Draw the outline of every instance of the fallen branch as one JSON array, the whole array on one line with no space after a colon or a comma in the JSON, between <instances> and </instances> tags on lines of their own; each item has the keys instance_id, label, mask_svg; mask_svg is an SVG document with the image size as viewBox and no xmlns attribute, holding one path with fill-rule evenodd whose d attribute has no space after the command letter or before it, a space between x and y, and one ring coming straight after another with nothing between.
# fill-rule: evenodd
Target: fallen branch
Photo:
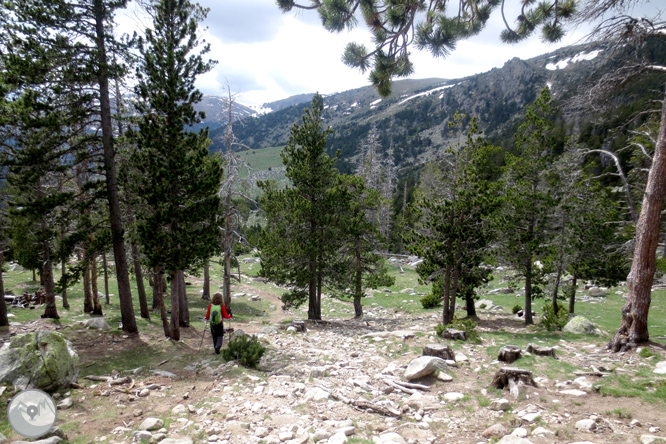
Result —
<instances>
[{"instance_id":1,"label":"fallen branch","mask_svg":"<svg viewBox=\"0 0 666 444\"><path fill-rule=\"evenodd\" d=\"M87 375L89 376L85 376L84 379L100 382L107 382L112 380L113 378L110 376L103 376L91 375Z\"/></svg>"},{"instance_id":2,"label":"fallen branch","mask_svg":"<svg viewBox=\"0 0 666 444\"><path fill-rule=\"evenodd\" d=\"M398 384L397 383L387 379L384 379L384 382L388 385L397 389L405 393L413 395L417 392L415 390L404 387Z\"/></svg>"},{"instance_id":3,"label":"fallen branch","mask_svg":"<svg viewBox=\"0 0 666 444\"><path fill-rule=\"evenodd\" d=\"M390 380L393 383L397 384L403 387L413 389L417 389L426 391L430 391L430 387L426 385L414 383L411 383L398 380ZM389 381L389 380L385 380L385 381Z\"/></svg>"},{"instance_id":4,"label":"fallen branch","mask_svg":"<svg viewBox=\"0 0 666 444\"><path fill-rule=\"evenodd\" d=\"M375 412L384 416L393 417L397 418L401 416L400 412L398 410L380 406L361 400L353 400L346 397L340 393L335 391L330 391L332 397L344 403L365 411Z\"/></svg>"},{"instance_id":5,"label":"fallen branch","mask_svg":"<svg viewBox=\"0 0 666 444\"><path fill-rule=\"evenodd\" d=\"M121 385L132 381L132 379L128 376L125 377L112 380L109 381L109 385L112 386L117 385Z\"/></svg>"}]
</instances>

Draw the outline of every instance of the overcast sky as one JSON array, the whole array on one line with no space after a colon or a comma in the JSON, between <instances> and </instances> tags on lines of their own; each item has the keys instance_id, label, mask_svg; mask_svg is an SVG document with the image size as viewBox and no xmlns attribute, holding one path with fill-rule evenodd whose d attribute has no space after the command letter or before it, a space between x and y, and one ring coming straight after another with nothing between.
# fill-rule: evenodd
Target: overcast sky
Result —
<instances>
[{"instance_id":1,"label":"overcast sky","mask_svg":"<svg viewBox=\"0 0 666 444\"><path fill-rule=\"evenodd\" d=\"M197 85L205 94L224 95L224 84L228 81L241 103L256 106L298 94L316 92L329 94L369 85L368 74L348 67L340 61L346 43L360 42L372 49L371 36L361 22L355 30L334 34L323 29L316 11L281 13L274 0L200 0L198 4L211 9L204 24L207 29L203 37L211 46L210 58L219 61L213 71L199 78ZM586 29L571 30L562 42L556 45L542 43L538 35L516 45L500 44L499 34L503 28L501 17L493 13L485 30L476 37L459 43L457 48L447 59L435 59L430 54L413 48L411 56L415 71L411 78L425 78L434 77L453 79L487 71L504 63L514 57L525 59L549 52L561 46L579 43L586 34ZM132 4L129 11L118 19L122 30L128 32L145 27L149 23L141 19L136 5ZM658 1L647 1L644 8L656 11Z\"/></svg>"}]
</instances>

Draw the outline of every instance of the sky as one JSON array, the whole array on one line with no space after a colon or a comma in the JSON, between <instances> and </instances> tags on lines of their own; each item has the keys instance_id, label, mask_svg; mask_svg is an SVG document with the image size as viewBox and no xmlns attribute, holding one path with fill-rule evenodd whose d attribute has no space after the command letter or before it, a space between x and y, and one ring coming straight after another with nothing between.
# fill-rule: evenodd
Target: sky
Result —
<instances>
[{"instance_id":1,"label":"sky","mask_svg":"<svg viewBox=\"0 0 666 444\"><path fill-rule=\"evenodd\" d=\"M240 103L257 107L265 103L286 98L297 94L319 92L323 94L331 94L369 85L368 74L344 65L340 59L348 42L364 43L369 48L373 47L370 34L361 20L355 30L331 33L322 28L317 11L296 11L281 13L274 0L199 0L199 4L210 9L207 18L203 23L203 37L211 46L210 58L218 62L214 69L198 79L196 85L204 94L225 95L228 83ZM447 58L434 58L429 52L412 49L410 57L414 65L414 72L409 78L435 78L454 79L488 71L503 64L514 57L526 59L555 50L560 47L583 42L588 29L570 29L564 39L556 45L542 43L537 34L519 44L509 45L500 42L499 35L504 25L497 10L490 18L486 27L479 35L459 43L455 51ZM131 32L136 29L143 29L150 23L135 2L117 19L121 32ZM641 8L657 11L656 1L646 0ZM515 16L508 11L507 17Z\"/></svg>"}]
</instances>

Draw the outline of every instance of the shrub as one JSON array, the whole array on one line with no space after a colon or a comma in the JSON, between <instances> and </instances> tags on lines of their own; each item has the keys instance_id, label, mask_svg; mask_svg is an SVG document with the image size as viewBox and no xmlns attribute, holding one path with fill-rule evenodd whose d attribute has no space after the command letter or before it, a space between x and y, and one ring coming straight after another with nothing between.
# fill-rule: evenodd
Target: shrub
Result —
<instances>
[{"instance_id":1,"label":"shrub","mask_svg":"<svg viewBox=\"0 0 666 444\"><path fill-rule=\"evenodd\" d=\"M446 325L446 326L440 323L435 326L435 331L438 336L442 336L442 335L446 329L451 328L459 330L464 331L466 336L467 340L472 342L479 343L482 341L476 329L477 324L470 319L461 319L455 318L451 324Z\"/></svg>"},{"instance_id":2,"label":"shrub","mask_svg":"<svg viewBox=\"0 0 666 444\"><path fill-rule=\"evenodd\" d=\"M429 294L420 299L420 301L424 309L434 308L442 304L441 297L440 297L432 293Z\"/></svg>"},{"instance_id":3,"label":"shrub","mask_svg":"<svg viewBox=\"0 0 666 444\"><path fill-rule=\"evenodd\" d=\"M523 309L522 306L518 305L516 305L512 308L512 312L514 315L516 314Z\"/></svg>"},{"instance_id":4,"label":"shrub","mask_svg":"<svg viewBox=\"0 0 666 444\"><path fill-rule=\"evenodd\" d=\"M564 305L558 302L558 311L557 315L555 315L552 304L548 303L542 307L542 316L541 325L545 328L550 331L558 330L562 330L569 320L568 312Z\"/></svg>"},{"instance_id":5,"label":"shrub","mask_svg":"<svg viewBox=\"0 0 666 444\"><path fill-rule=\"evenodd\" d=\"M226 361L237 360L243 366L251 368L256 368L260 361L262 356L266 352L266 348L260 344L256 336L252 335L252 336L243 335L232 338L228 343L228 347L222 350L222 358Z\"/></svg>"}]
</instances>

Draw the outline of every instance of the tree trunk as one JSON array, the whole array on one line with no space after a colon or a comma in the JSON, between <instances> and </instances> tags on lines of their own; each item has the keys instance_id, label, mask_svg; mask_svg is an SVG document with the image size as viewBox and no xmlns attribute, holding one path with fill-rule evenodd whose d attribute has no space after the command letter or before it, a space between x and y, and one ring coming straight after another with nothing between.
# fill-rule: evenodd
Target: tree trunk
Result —
<instances>
[{"instance_id":1,"label":"tree trunk","mask_svg":"<svg viewBox=\"0 0 666 444\"><path fill-rule=\"evenodd\" d=\"M615 352L635 348L637 344L649 341L648 324L648 314L651 301L651 293L653 280L656 267L656 250L658 246L661 223L661 212L666 194L666 96L662 108L660 128L651 169L649 174L640 214L636 228L636 241L631 270L627 278L628 293L626 303L622 311L621 325L613 338L606 347Z\"/></svg>"},{"instance_id":2,"label":"tree trunk","mask_svg":"<svg viewBox=\"0 0 666 444\"><path fill-rule=\"evenodd\" d=\"M477 317L475 303L472 292L468 294L466 294L465 299L467 316L468 318L472 318Z\"/></svg>"},{"instance_id":3,"label":"tree trunk","mask_svg":"<svg viewBox=\"0 0 666 444\"><path fill-rule=\"evenodd\" d=\"M63 309L69 309L70 307L67 297L67 288L65 285L62 290ZM66 273L66 261L64 258L61 263L61 274L64 276Z\"/></svg>"},{"instance_id":4,"label":"tree trunk","mask_svg":"<svg viewBox=\"0 0 666 444\"><path fill-rule=\"evenodd\" d=\"M42 245L43 259L41 275L44 283L45 297L46 301L44 314L40 317L45 318L59 319L59 317L55 301L54 280L53 281L52 263L50 251L50 246L48 240L45 240ZM47 232L47 225L45 220L42 220L42 228L43 232ZM4 304L4 293L2 303Z\"/></svg>"},{"instance_id":5,"label":"tree trunk","mask_svg":"<svg viewBox=\"0 0 666 444\"><path fill-rule=\"evenodd\" d=\"M65 285L62 290L62 295L63 307L64 309L68 309L70 308L67 297L67 288ZM66 262L67 262L65 258L63 258L61 262L61 276L64 276L66 273ZM61 244L63 243L64 235L64 230L65 229L61 228L60 235L60 240Z\"/></svg>"},{"instance_id":6,"label":"tree trunk","mask_svg":"<svg viewBox=\"0 0 666 444\"><path fill-rule=\"evenodd\" d=\"M180 314L179 318L180 326L183 327L189 327L190 323L189 311L185 279L183 270L178 270L178 284L180 307L179 314Z\"/></svg>"},{"instance_id":7,"label":"tree trunk","mask_svg":"<svg viewBox=\"0 0 666 444\"><path fill-rule=\"evenodd\" d=\"M533 324L532 309L532 295L531 297L532 289L532 274L533 266L531 256L526 260L525 267L526 271L525 276L525 308L524 312L525 320L525 325L529 325Z\"/></svg>"},{"instance_id":8,"label":"tree trunk","mask_svg":"<svg viewBox=\"0 0 666 444\"><path fill-rule=\"evenodd\" d=\"M562 265L561 260L558 264L558 267L554 287L552 297L553 314L557 317L559 309L557 298L561 277L562 271Z\"/></svg>"},{"instance_id":9,"label":"tree trunk","mask_svg":"<svg viewBox=\"0 0 666 444\"><path fill-rule=\"evenodd\" d=\"M444 294L443 299L443 314L442 321L443 325L448 325L452 322L453 318L450 312L450 303L449 305L450 297L451 273L451 265L447 264L445 270Z\"/></svg>"},{"instance_id":10,"label":"tree trunk","mask_svg":"<svg viewBox=\"0 0 666 444\"><path fill-rule=\"evenodd\" d=\"M569 314L574 314L575 304L575 298L577 287L577 273L576 269L573 270L572 283L572 288L570 293L569 302Z\"/></svg>"},{"instance_id":11,"label":"tree trunk","mask_svg":"<svg viewBox=\"0 0 666 444\"><path fill-rule=\"evenodd\" d=\"M177 290L178 282L178 271L173 270L171 274L171 318L170 322L171 332L171 338L176 341L180 340L180 296Z\"/></svg>"},{"instance_id":12,"label":"tree trunk","mask_svg":"<svg viewBox=\"0 0 666 444\"><path fill-rule=\"evenodd\" d=\"M2 268L4 264L4 251L0 250L0 311L0 327L10 326L8 320L6 304L4 300L4 279L3 275Z\"/></svg>"},{"instance_id":13,"label":"tree trunk","mask_svg":"<svg viewBox=\"0 0 666 444\"><path fill-rule=\"evenodd\" d=\"M33 267L32 272L32 282L36 282L36 271Z\"/></svg>"},{"instance_id":14,"label":"tree trunk","mask_svg":"<svg viewBox=\"0 0 666 444\"><path fill-rule=\"evenodd\" d=\"M109 205L109 217L116 270L122 325L122 329L127 333L137 333L137 329L133 306L126 255L124 247L124 238L118 194L111 110L110 104L108 78L109 77L107 55L105 45L105 29L104 23L105 9L103 0L94 0L94 11L96 26L97 60L99 67L97 72L99 87L100 112L107 194Z\"/></svg>"},{"instance_id":15,"label":"tree trunk","mask_svg":"<svg viewBox=\"0 0 666 444\"><path fill-rule=\"evenodd\" d=\"M363 291L362 284L362 271L361 256L359 252L356 253L355 263L356 267L354 279L354 299L353 303L355 312L355 318L362 318L363 312L361 300L361 296Z\"/></svg>"},{"instance_id":16,"label":"tree trunk","mask_svg":"<svg viewBox=\"0 0 666 444\"><path fill-rule=\"evenodd\" d=\"M318 314L317 293L317 275L316 260L311 256L309 263L310 272L309 291L308 320L321 320L321 316L320 311Z\"/></svg>"},{"instance_id":17,"label":"tree trunk","mask_svg":"<svg viewBox=\"0 0 666 444\"><path fill-rule=\"evenodd\" d=\"M153 271L154 288L154 292L157 296L157 301L160 312L160 316L162 321L165 337L170 338L171 336L171 330L169 325L169 321L167 315L164 302L164 293L162 285L162 278L159 267L155 267Z\"/></svg>"},{"instance_id":18,"label":"tree trunk","mask_svg":"<svg viewBox=\"0 0 666 444\"><path fill-rule=\"evenodd\" d=\"M93 307L92 314L97 315L103 315L102 308L99 299L98 285L97 264L97 257L93 255L91 259L91 286Z\"/></svg>"},{"instance_id":19,"label":"tree trunk","mask_svg":"<svg viewBox=\"0 0 666 444\"><path fill-rule=\"evenodd\" d=\"M102 255L103 272L104 278L105 298L105 302L108 306L110 303L109 280L108 277L108 266L105 251Z\"/></svg>"},{"instance_id":20,"label":"tree trunk","mask_svg":"<svg viewBox=\"0 0 666 444\"><path fill-rule=\"evenodd\" d=\"M140 314L142 318L146 319L150 319L150 314L147 302L147 298L144 284L142 270L140 262L138 258L138 248L136 244L132 243L131 246L131 250L135 275L136 279L138 296L139 296L140 310ZM155 297L153 297L153 305L155 305ZM157 302L159 308L159 299Z\"/></svg>"},{"instance_id":21,"label":"tree trunk","mask_svg":"<svg viewBox=\"0 0 666 444\"><path fill-rule=\"evenodd\" d=\"M92 313L93 309L92 296L91 290L90 269L89 265L85 265L83 269L83 279L84 301L84 313ZM85 249L82 254L84 261L86 257L86 250Z\"/></svg>"},{"instance_id":22,"label":"tree trunk","mask_svg":"<svg viewBox=\"0 0 666 444\"><path fill-rule=\"evenodd\" d=\"M225 226L224 249L224 268L223 289L223 293L226 309L230 310L231 292L231 244L232 240L231 233L231 196L229 191L226 197L225 208ZM229 306L227 306L227 301L229 301Z\"/></svg>"},{"instance_id":23,"label":"tree trunk","mask_svg":"<svg viewBox=\"0 0 666 444\"><path fill-rule=\"evenodd\" d=\"M204 278L202 295L202 299L205 300L210 300L210 261L211 260L207 259L204 265Z\"/></svg>"}]
</instances>

